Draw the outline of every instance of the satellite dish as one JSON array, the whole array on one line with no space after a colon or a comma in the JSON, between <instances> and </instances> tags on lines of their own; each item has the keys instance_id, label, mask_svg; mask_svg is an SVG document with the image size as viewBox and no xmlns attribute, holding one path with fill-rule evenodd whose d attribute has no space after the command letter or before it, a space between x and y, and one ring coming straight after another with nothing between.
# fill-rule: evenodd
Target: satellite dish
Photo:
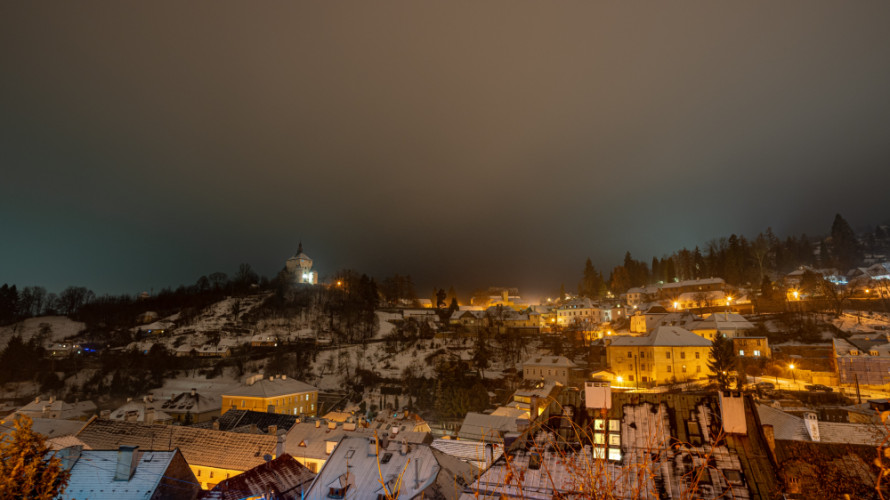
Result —
<instances>
[{"instance_id":1,"label":"satellite dish","mask_svg":"<svg viewBox=\"0 0 890 500\"><path fill-rule=\"evenodd\" d=\"M271 461L272 460L272 456L269 454L264 454L263 457L263 459L267 462Z\"/></svg>"}]
</instances>

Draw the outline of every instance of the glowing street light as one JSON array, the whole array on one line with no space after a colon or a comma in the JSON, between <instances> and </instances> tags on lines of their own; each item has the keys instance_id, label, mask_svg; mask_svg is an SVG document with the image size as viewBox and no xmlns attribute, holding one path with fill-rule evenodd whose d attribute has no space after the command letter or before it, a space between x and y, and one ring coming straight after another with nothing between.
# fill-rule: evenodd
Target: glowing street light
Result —
<instances>
[{"instance_id":1,"label":"glowing street light","mask_svg":"<svg viewBox=\"0 0 890 500\"><path fill-rule=\"evenodd\" d=\"M795 366L794 364L790 364L789 367L791 371L794 384L797 386L795 373L794 372Z\"/></svg>"},{"instance_id":2,"label":"glowing street light","mask_svg":"<svg viewBox=\"0 0 890 500\"><path fill-rule=\"evenodd\" d=\"M675 301L673 304L674 309L679 309L679 302Z\"/></svg>"}]
</instances>

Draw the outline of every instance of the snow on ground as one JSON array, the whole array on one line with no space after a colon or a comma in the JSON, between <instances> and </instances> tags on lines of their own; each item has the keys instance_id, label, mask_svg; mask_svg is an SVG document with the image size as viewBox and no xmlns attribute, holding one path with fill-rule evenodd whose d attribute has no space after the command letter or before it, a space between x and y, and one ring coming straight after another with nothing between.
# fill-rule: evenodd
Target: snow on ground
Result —
<instances>
[{"instance_id":1,"label":"snow on ground","mask_svg":"<svg viewBox=\"0 0 890 500\"><path fill-rule=\"evenodd\" d=\"M379 329L374 338L382 338L392 333L396 326L390 320L402 320L403 318L401 313L394 313L382 311L375 311L379 321Z\"/></svg>"},{"instance_id":2,"label":"snow on ground","mask_svg":"<svg viewBox=\"0 0 890 500\"><path fill-rule=\"evenodd\" d=\"M60 341L68 337L76 335L85 329L85 323L75 321L63 316L43 316L39 317L29 318L17 323L0 328L0 348L4 348L11 338L17 334L21 336L24 342L39 334L44 327L48 327L47 337L45 343Z\"/></svg>"},{"instance_id":3,"label":"snow on ground","mask_svg":"<svg viewBox=\"0 0 890 500\"><path fill-rule=\"evenodd\" d=\"M833 320L834 325L843 331L853 333L871 333L877 330L883 330L890 329L890 325L888 325L887 315L880 313L871 313L865 312L861 313L854 311L846 311L841 317Z\"/></svg>"},{"instance_id":4,"label":"snow on ground","mask_svg":"<svg viewBox=\"0 0 890 500\"><path fill-rule=\"evenodd\" d=\"M204 309L192 323L186 327L197 332L216 331L223 329L226 326L238 322L244 314L250 311L265 301L269 294L262 294L243 297L229 297L223 300L213 304Z\"/></svg>"}]
</instances>

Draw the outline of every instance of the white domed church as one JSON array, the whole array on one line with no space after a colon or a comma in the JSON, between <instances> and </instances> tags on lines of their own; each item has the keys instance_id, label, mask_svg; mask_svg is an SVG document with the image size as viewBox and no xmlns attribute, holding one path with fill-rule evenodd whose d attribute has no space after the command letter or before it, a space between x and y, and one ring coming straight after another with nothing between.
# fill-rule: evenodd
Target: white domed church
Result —
<instances>
[{"instance_id":1,"label":"white domed church","mask_svg":"<svg viewBox=\"0 0 890 500\"><path fill-rule=\"evenodd\" d=\"M303 252L302 244L300 242L297 253L286 261L286 270L294 279L295 283L306 284L317 284L317 272L312 270L313 260Z\"/></svg>"}]
</instances>

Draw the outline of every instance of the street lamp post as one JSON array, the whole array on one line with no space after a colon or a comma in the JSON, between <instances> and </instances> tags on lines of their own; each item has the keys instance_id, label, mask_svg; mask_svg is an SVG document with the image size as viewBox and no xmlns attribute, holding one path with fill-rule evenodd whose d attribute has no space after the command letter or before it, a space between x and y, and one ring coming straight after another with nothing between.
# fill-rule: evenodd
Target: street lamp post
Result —
<instances>
[{"instance_id":1,"label":"street lamp post","mask_svg":"<svg viewBox=\"0 0 890 500\"><path fill-rule=\"evenodd\" d=\"M797 387L796 378L794 371L795 367L794 364L790 364L789 367L791 371L793 380L795 386L799 391L799 387Z\"/></svg>"}]
</instances>

